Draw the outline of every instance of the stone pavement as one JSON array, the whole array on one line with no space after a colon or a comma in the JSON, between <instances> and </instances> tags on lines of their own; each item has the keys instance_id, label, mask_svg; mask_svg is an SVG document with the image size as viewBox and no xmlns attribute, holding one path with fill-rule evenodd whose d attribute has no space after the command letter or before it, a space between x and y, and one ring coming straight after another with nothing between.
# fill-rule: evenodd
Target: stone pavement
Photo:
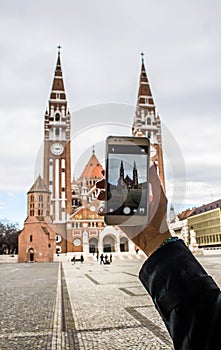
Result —
<instances>
[{"instance_id":1,"label":"stone pavement","mask_svg":"<svg viewBox=\"0 0 221 350\"><path fill-rule=\"evenodd\" d=\"M139 271L142 261L137 260L122 260L118 257L111 265L101 265L96 261L75 264L67 263L63 264L64 272L72 306L75 323L75 329L78 341L78 349L120 350L125 349L172 349L172 345L164 325L155 309L151 300L142 286L138 278Z\"/></svg>"},{"instance_id":2,"label":"stone pavement","mask_svg":"<svg viewBox=\"0 0 221 350\"><path fill-rule=\"evenodd\" d=\"M32 349L51 349L53 330L54 315L56 299L58 270L58 264L18 264L1 264L0 267L0 332L0 349L17 349L21 350Z\"/></svg>"},{"instance_id":3,"label":"stone pavement","mask_svg":"<svg viewBox=\"0 0 221 350\"><path fill-rule=\"evenodd\" d=\"M134 258L114 256L112 265L100 265L93 256L82 264L77 261L74 265L70 262L56 263L22 264L0 264L0 295L1 299L0 310L0 350L27 350L43 349L52 350L87 350L91 349L102 350L143 350L174 349L164 325L154 307L152 301L145 291L138 278L140 268L144 260L143 256L134 256ZM220 256L203 256L198 258L207 270L215 279L217 283L221 286L221 261Z\"/></svg>"}]
</instances>

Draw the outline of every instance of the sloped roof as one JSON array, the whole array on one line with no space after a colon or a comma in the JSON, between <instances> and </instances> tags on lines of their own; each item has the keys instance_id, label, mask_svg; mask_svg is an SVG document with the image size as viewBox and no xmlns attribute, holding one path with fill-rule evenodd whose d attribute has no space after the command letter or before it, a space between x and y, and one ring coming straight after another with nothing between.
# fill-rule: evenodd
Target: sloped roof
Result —
<instances>
[{"instance_id":1,"label":"sloped roof","mask_svg":"<svg viewBox=\"0 0 221 350\"><path fill-rule=\"evenodd\" d=\"M183 220L188 218L189 217L196 215L212 210L219 208L221 208L221 199L214 201L207 204L205 204L201 206L192 208L193 209L188 209L184 211L179 214L178 215L179 220Z\"/></svg>"},{"instance_id":2,"label":"sloped roof","mask_svg":"<svg viewBox=\"0 0 221 350\"><path fill-rule=\"evenodd\" d=\"M40 175L38 177L28 192L28 194L31 193L41 192L50 194L50 192L47 186Z\"/></svg>"},{"instance_id":3,"label":"sloped roof","mask_svg":"<svg viewBox=\"0 0 221 350\"><path fill-rule=\"evenodd\" d=\"M193 209L189 209L185 210L179 214L178 215L179 220L184 220L186 219L191 215L195 208L191 208Z\"/></svg>"},{"instance_id":4,"label":"sloped roof","mask_svg":"<svg viewBox=\"0 0 221 350\"><path fill-rule=\"evenodd\" d=\"M142 59L142 63L141 67L140 80L138 93L137 102L138 106L140 104L144 104L145 102L145 97L147 97L150 105L154 106L154 102L150 86L147 75L145 67L143 57Z\"/></svg>"},{"instance_id":5,"label":"sloped roof","mask_svg":"<svg viewBox=\"0 0 221 350\"><path fill-rule=\"evenodd\" d=\"M78 219L75 217L77 216L82 220L87 220L91 215L92 217L92 215L96 217L97 216L98 216L97 212L95 211L91 211L89 208L85 207L81 207L79 208L72 214L72 218Z\"/></svg>"},{"instance_id":6,"label":"sloped roof","mask_svg":"<svg viewBox=\"0 0 221 350\"><path fill-rule=\"evenodd\" d=\"M195 210L191 213L190 217L191 216L203 213L204 212L212 210L219 208L221 208L221 199L208 203L196 208L193 209Z\"/></svg>"},{"instance_id":7,"label":"sloped roof","mask_svg":"<svg viewBox=\"0 0 221 350\"><path fill-rule=\"evenodd\" d=\"M102 174L103 168L96 156L95 154L92 154L81 175L80 178L88 178L86 179L96 178L100 179L104 176Z\"/></svg>"}]
</instances>

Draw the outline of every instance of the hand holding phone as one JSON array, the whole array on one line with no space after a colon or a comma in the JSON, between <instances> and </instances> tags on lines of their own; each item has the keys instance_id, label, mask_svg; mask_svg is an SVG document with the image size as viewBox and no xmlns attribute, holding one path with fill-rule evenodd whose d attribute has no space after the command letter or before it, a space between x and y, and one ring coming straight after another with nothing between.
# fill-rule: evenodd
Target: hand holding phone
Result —
<instances>
[{"instance_id":1,"label":"hand holding phone","mask_svg":"<svg viewBox=\"0 0 221 350\"><path fill-rule=\"evenodd\" d=\"M171 236L168 226L167 219L167 199L166 197L158 176L155 164L152 164L149 169L148 175L151 188L151 196L148 208L147 223L143 225L137 224L128 226L123 223L119 225L121 229L134 243L137 246L143 250L147 256L150 256L165 240ZM105 188L107 188L106 177L105 177L97 182L96 186L100 191L98 197L99 201L104 201L106 196ZM105 215L105 209L99 214Z\"/></svg>"},{"instance_id":2,"label":"hand holding phone","mask_svg":"<svg viewBox=\"0 0 221 350\"><path fill-rule=\"evenodd\" d=\"M129 226L146 225L148 218L149 186L148 176L149 162L149 152L150 146L149 139L144 137L140 138L139 137L111 136L107 138L106 145L106 169L105 174L106 178L105 199L105 214L104 218L107 225L124 225Z\"/></svg>"}]
</instances>

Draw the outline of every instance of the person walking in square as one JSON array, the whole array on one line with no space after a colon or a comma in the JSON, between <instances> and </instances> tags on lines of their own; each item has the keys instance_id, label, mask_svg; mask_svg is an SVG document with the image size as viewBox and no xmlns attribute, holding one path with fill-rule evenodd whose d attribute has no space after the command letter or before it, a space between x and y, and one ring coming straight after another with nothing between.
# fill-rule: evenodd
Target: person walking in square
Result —
<instances>
[{"instance_id":1,"label":"person walking in square","mask_svg":"<svg viewBox=\"0 0 221 350\"><path fill-rule=\"evenodd\" d=\"M100 256L100 263L101 265L104 264L104 257L103 252Z\"/></svg>"}]
</instances>

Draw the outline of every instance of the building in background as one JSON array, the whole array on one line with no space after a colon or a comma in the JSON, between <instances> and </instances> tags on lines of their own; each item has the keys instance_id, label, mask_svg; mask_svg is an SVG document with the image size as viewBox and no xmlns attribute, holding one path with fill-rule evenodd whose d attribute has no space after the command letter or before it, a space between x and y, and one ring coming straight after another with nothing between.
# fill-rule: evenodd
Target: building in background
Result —
<instances>
[{"instance_id":1,"label":"building in background","mask_svg":"<svg viewBox=\"0 0 221 350\"><path fill-rule=\"evenodd\" d=\"M165 191L164 161L163 160L162 140L161 123L160 118L154 101L146 71L144 63L143 54L142 55L142 60L140 77L136 109L134 120L132 127L132 132L133 136L144 137L148 137L151 143L150 156L152 161L154 161L157 166L158 170L158 174L162 185Z\"/></svg>"},{"instance_id":2,"label":"building in background","mask_svg":"<svg viewBox=\"0 0 221 350\"><path fill-rule=\"evenodd\" d=\"M135 252L135 246L118 227L106 226L102 217L97 214L100 203L97 199L96 181L103 177L103 168L96 156L94 148L88 162L83 170L79 179L71 179L71 119L65 90L61 64L60 49L59 49L53 81L48 106L44 119L44 153L43 178L38 178L28 194L28 217L19 238L19 251L20 261L40 261L39 253L42 253L42 261L53 261L51 253L63 254L83 253L120 252ZM158 166L159 175L162 183L165 188L162 146L161 125L148 80L142 55L141 69L136 110L132 131L133 136L145 136L150 138L151 144L151 158ZM134 164L133 179L128 179L128 185L137 186L137 175L136 164ZM38 212L41 208L41 198L47 196L47 202L44 207L44 212ZM40 188L42 193L37 192ZM34 197L34 205L32 201Z\"/></svg>"},{"instance_id":3,"label":"building in background","mask_svg":"<svg viewBox=\"0 0 221 350\"><path fill-rule=\"evenodd\" d=\"M56 234L52 227L52 222L50 214L51 194L48 188L45 184L42 178L39 176L29 191L27 195L28 199L27 208L27 218L24 223L24 228L20 233L18 237L18 262L53 262L54 256L56 249Z\"/></svg>"},{"instance_id":4,"label":"building in background","mask_svg":"<svg viewBox=\"0 0 221 350\"><path fill-rule=\"evenodd\" d=\"M173 234L177 235L184 240L187 245L191 247L193 236L195 237L196 243L198 248L207 249L221 248L221 200L217 200L196 208L188 209L177 215L176 218L173 218L170 223L170 228Z\"/></svg>"},{"instance_id":5,"label":"building in background","mask_svg":"<svg viewBox=\"0 0 221 350\"><path fill-rule=\"evenodd\" d=\"M48 109L45 114L44 121L44 171L43 178L46 185L51 193L50 213L53 223L53 228L58 235L62 236L62 242L60 242L62 252L67 252L69 243L67 239L66 223L72 212L71 172L71 118L67 102L61 65L60 52L59 48L56 67L50 95Z\"/></svg>"}]
</instances>

